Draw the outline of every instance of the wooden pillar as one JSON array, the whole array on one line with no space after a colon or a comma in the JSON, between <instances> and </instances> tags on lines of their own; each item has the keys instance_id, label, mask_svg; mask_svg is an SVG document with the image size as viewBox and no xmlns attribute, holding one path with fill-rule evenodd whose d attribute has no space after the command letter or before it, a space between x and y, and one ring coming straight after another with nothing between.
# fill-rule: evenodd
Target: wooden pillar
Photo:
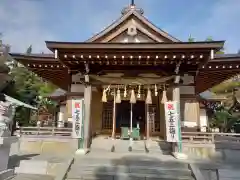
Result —
<instances>
[{"instance_id":1,"label":"wooden pillar","mask_svg":"<svg viewBox=\"0 0 240 180\"><path fill-rule=\"evenodd\" d=\"M130 135L129 142L129 146L128 150L131 151L132 151L133 142L133 138L132 134L133 132L131 131L133 131L132 127L133 117L133 103L130 103Z\"/></svg>"},{"instance_id":2,"label":"wooden pillar","mask_svg":"<svg viewBox=\"0 0 240 180\"><path fill-rule=\"evenodd\" d=\"M84 95L84 105L85 103L84 112L84 149L88 151L88 150L90 146L90 142L91 138L90 133L90 128L91 112L91 108L92 92L92 87L91 85L87 85L85 86Z\"/></svg>"},{"instance_id":3,"label":"wooden pillar","mask_svg":"<svg viewBox=\"0 0 240 180\"><path fill-rule=\"evenodd\" d=\"M114 88L114 94L113 109L113 114L112 129L112 139L115 139L116 129L116 91Z\"/></svg>"},{"instance_id":4,"label":"wooden pillar","mask_svg":"<svg viewBox=\"0 0 240 180\"><path fill-rule=\"evenodd\" d=\"M150 115L149 110L149 106L150 105L146 104L146 111L147 115L146 118L147 116L146 123L146 139L149 140L150 136L150 131L149 127L150 129L149 122Z\"/></svg>"}]
</instances>

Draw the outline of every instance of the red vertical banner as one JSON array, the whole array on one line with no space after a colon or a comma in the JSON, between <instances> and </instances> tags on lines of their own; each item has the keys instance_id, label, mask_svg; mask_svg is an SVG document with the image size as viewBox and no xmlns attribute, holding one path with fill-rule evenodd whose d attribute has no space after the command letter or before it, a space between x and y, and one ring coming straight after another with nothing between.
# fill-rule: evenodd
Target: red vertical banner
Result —
<instances>
[{"instance_id":1,"label":"red vertical banner","mask_svg":"<svg viewBox=\"0 0 240 180\"><path fill-rule=\"evenodd\" d=\"M82 138L82 131L83 127L82 129L83 123L83 103L84 103L83 99L79 99L81 100L72 100L72 137L75 138Z\"/></svg>"},{"instance_id":2,"label":"red vertical banner","mask_svg":"<svg viewBox=\"0 0 240 180\"><path fill-rule=\"evenodd\" d=\"M166 102L165 105L165 115L166 133L167 141L170 142L179 142L179 122L178 107L176 102L174 101L170 101L172 102Z\"/></svg>"}]
</instances>

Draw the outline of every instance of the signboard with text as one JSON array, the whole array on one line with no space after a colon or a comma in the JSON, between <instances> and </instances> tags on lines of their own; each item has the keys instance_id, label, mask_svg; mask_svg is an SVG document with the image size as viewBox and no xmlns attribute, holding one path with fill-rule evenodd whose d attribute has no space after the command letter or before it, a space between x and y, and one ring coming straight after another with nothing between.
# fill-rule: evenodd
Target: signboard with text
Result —
<instances>
[{"instance_id":1,"label":"signboard with text","mask_svg":"<svg viewBox=\"0 0 240 180\"><path fill-rule=\"evenodd\" d=\"M176 101L172 101L170 102L166 102L165 105L165 109L166 133L166 137L168 142L179 142L179 135L180 131L179 126L180 122L179 124L180 117L178 105Z\"/></svg>"},{"instance_id":2,"label":"signboard with text","mask_svg":"<svg viewBox=\"0 0 240 180\"><path fill-rule=\"evenodd\" d=\"M78 100L72 100L72 137L75 138L83 138L83 124L84 108L84 100L82 99Z\"/></svg>"}]
</instances>

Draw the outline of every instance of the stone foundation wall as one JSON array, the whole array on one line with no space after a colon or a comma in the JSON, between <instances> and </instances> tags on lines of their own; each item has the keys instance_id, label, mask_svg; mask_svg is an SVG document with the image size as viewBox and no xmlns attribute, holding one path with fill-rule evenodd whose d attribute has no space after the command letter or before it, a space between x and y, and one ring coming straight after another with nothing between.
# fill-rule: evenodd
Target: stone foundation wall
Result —
<instances>
[{"instance_id":1,"label":"stone foundation wall","mask_svg":"<svg viewBox=\"0 0 240 180\"><path fill-rule=\"evenodd\" d=\"M77 147L78 143L76 139L72 139L71 137L21 137L19 141L19 151L24 153L43 154L53 154L58 155L69 154L74 153L77 149Z\"/></svg>"},{"instance_id":2,"label":"stone foundation wall","mask_svg":"<svg viewBox=\"0 0 240 180\"><path fill-rule=\"evenodd\" d=\"M183 143L183 152L189 156L189 158L198 159L207 159L218 160L222 160L230 162L240 162L240 143L231 143L227 143L206 144L200 144Z\"/></svg>"}]
</instances>

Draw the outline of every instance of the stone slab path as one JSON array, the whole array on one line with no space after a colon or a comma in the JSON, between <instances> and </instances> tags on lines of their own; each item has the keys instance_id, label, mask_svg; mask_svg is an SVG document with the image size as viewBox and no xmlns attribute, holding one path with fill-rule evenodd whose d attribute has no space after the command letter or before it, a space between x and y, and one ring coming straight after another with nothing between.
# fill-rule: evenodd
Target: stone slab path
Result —
<instances>
[{"instance_id":1,"label":"stone slab path","mask_svg":"<svg viewBox=\"0 0 240 180\"><path fill-rule=\"evenodd\" d=\"M54 177L53 176L45 175L28 174L27 174L17 174L16 176L11 179L12 180L54 180Z\"/></svg>"}]
</instances>

